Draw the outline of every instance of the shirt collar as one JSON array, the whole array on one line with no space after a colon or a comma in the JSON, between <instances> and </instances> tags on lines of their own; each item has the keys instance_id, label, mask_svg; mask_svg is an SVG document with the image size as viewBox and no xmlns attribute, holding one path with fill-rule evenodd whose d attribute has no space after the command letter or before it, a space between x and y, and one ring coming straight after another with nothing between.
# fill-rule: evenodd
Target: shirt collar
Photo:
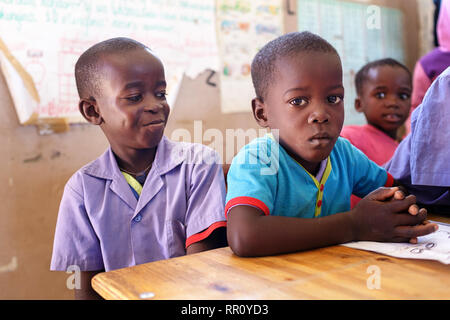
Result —
<instances>
[{"instance_id":1,"label":"shirt collar","mask_svg":"<svg viewBox=\"0 0 450 320\"><path fill-rule=\"evenodd\" d=\"M183 162L184 158L183 148L179 148L182 144L176 142L170 141L167 137L163 136L158 145L151 171L155 171L157 174L162 175L168 172ZM109 147L101 156L84 167L83 170L86 174L100 178L113 180L122 177L122 173L121 173L111 147Z\"/></svg>"}]
</instances>

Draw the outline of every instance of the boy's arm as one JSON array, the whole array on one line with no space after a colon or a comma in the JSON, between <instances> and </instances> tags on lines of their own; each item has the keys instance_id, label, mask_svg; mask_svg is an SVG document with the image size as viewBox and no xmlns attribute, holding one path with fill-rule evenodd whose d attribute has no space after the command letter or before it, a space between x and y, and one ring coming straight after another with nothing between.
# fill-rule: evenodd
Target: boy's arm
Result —
<instances>
[{"instance_id":1,"label":"boy's arm","mask_svg":"<svg viewBox=\"0 0 450 320\"><path fill-rule=\"evenodd\" d=\"M212 232L208 237L203 240L193 243L187 247L186 252L187 254L191 254L199 252L213 249L228 246L227 242L226 227L219 227Z\"/></svg>"},{"instance_id":2,"label":"boy's arm","mask_svg":"<svg viewBox=\"0 0 450 320\"><path fill-rule=\"evenodd\" d=\"M435 224L419 225L426 217L426 211L421 211L415 216L403 213L415 202L415 196L409 196L404 199L387 202L383 201L393 197L398 188L380 188L363 198L357 206L349 212L336 214L325 217L308 219L265 215L259 209L249 206L234 206L228 213L227 235L230 246L235 253L240 256L253 256L270 255L305 250L357 240L400 242L435 231Z\"/></svg>"},{"instance_id":3,"label":"boy's arm","mask_svg":"<svg viewBox=\"0 0 450 320\"><path fill-rule=\"evenodd\" d=\"M211 149L202 146L201 152L202 156L202 161L195 163L192 169L190 184L190 188L187 200L187 205L185 221L186 229L186 253L189 254L221 247L227 246L226 237L226 220L224 214L225 188L224 175L218 154Z\"/></svg>"},{"instance_id":4,"label":"boy's arm","mask_svg":"<svg viewBox=\"0 0 450 320\"><path fill-rule=\"evenodd\" d=\"M74 293L76 301L77 300L102 300L103 298L92 288L91 281L93 277L97 274L101 272L103 272L103 270L101 271L83 271L80 273L81 279L80 284L80 288L78 289L74 289Z\"/></svg>"},{"instance_id":5,"label":"boy's arm","mask_svg":"<svg viewBox=\"0 0 450 320\"><path fill-rule=\"evenodd\" d=\"M81 270L100 270L98 271L80 271L80 289L74 289L74 293L75 299L97 299L102 298L92 289L91 280L94 275L104 269L103 261L101 259L101 251L99 241L92 227L84 205L84 200L80 192L77 187L77 181L74 177L69 181L65 187L58 214L51 264L50 269L57 271L67 271L69 266L77 266Z\"/></svg>"},{"instance_id":6,"label":"boy's arm","mask_svg":"<svg viewBox=\"0 0 450 320\"><path fill-rule=\"evenodd\" d=\"M312 219L278 216L266 216L261 210L251 206L238 205L232 208L228 213L228 225L227 229L228 243L235 254L239 256L263 256L305 250L340 243L351 241L353 238L349 216L345 214L337 214L324 218L318 218Z\"/></svg>"}]
</instances>

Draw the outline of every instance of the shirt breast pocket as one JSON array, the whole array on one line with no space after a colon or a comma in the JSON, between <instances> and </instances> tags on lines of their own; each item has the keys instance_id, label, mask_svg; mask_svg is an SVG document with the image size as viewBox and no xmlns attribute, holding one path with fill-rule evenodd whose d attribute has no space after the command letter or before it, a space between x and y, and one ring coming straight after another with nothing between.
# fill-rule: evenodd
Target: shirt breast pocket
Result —
<instances>
[{"instance_id":1,"label":"shirt breast pocket","mask_svg":"<svg viewBox=\"0 0 450 320\"><path fill-rule=\"evenodd\" d=\"M166 228L168 243L168 249L170 258L185 255L186 253L185 245L186 241L186 227L181 221L174 219L166 221Z\"/></svg>"}]
</instances>

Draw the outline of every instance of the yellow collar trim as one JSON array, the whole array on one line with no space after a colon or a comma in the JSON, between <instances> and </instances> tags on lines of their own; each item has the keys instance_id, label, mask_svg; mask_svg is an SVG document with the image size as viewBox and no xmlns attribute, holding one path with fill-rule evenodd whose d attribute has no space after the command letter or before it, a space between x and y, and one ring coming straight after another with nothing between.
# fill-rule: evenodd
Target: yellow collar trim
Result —
<instances>
[{"instance_id":1,"label":"yellow collar trim","mask_svg":"<svg viewBox=\"0 0 450 320\"><path fill-rule=\"evenodd\" d=\"M309 172L299 163L296 161L305 171L311 178L314 182L317 188L320 188L320 184L325 184L326 180L327 180L329 175L331 171L331 163L330 158L328 155L326 167L321 179L320 182Z\"/></svg>"},{"instance_id":2,"label":"yellow collar trim","mask_svg":"<svg viewBox=\"0 0 450 320\"><path fill-rule=\"evenodd\" d=\"M136 191L139 196L140 196L143 188L141 184L131 175L125 172L121 171L121 172L130 186Z\"/></svg>"},{"instance_id":3,"label":"yellow collar trim","mask_svg":"<svg viewBox=\"0 0 450 320\"><path fill-rule=\"evenodd\" d=\"M295 162L310 176L317 188L318 189L316 202L315 207L314 217L318 217L321 213L321 209L323 204L323 193L325 186L325 184L330 174L332 169L330 156L327 157L327 162L325 170L320 181L320 182L312 175L298 162L294 159ZM274 138L272 132L267 134L272 140L276 141Z\"/></svg>"},{"instance_id":4,"label":"yellow collar trim","mask_svg":"<svg viewBox=\"0 0 450 320\"><path fill-rule=\"evenodd\" d=\"M323 193L325 185L326 182L331 172L332 167L331 164L330 156L328 156L327 161L326 167L321 179L320 182L304 168L301 164L296 161L296 163L302 167L308 174L311 178L315 184L317 188L318 189L316 202L315 207L314 217L318 217L321 213L321 209L323 204Z\"/></svg>"}]
</instances>

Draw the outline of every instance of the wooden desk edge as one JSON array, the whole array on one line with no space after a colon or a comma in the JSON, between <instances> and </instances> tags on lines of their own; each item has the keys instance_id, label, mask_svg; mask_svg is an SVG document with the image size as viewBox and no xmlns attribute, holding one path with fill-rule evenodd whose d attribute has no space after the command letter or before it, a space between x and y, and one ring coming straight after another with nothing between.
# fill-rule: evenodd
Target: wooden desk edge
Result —
<instances>
[{"instance_id":1,"label":"wooden desk edge","mask_svg":"<svg viewBox=\"0 0 450 320\"><path fill-rule=\"evenodd\" d=\"M101 280L105 277L112 274L116 271L120 272L121 268L114 271L102 272L94 276L91 281L92 288L105 299L115 300L119 300L142 299L138 296L131 297L125 293L120 290L114 289L121 286L115 286L107 285ZM431 214L433 215L429 215L429 220L433 220L439 222L450 223L450 217ZM221 248L215 250L228 250L230 255L234 255L229 247ZM365 251L371 253L376 259L376 255L385 256L385 255L369 251ZM392 260L397 260L397 259L401 261L405 259L388 256ZM345 247L341 247L353 251L359 251L361 250ZM177 259L176 257L171 259ZM318 250L322 248L316 249Z\"/></svg>"},{"instance_id":2,"label":"wooden desk edge","mask_svg":"<svg viewBox=\"0 0 450 320\"><path fill-rule=\"evenodd\" d=\"M109 286L105 286L103 282L100 279L104 277L107 272L103 272L96 274L91 280L91 285L94 290L103 298L109 300L130 300L128 297L120 293L120 291L115 290Z\"/></svg>"}]
</instances>

